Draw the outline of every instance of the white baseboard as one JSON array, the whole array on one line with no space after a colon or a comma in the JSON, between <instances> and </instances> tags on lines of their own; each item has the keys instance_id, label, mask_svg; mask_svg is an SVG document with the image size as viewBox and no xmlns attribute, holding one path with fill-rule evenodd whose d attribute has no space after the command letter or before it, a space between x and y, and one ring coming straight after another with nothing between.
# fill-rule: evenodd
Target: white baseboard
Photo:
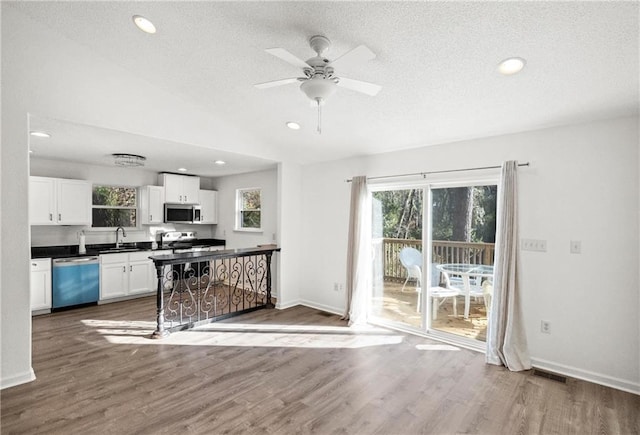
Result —
<instances>
[{"instance_id":1,"label":"white baseboard","mask_svg":"<svg viewBox=\"0 0 640 435\"><path fill-rule=\"evenodd\" d=\"M537 368L579 379L631 393L640 395L640 383L638 383L593 372L537 358L531 358L532 365Z\"/></svg>"},{"instance_id":2,"label":"white baseboard","mask_svg":"<svg viewBox=\"0 0 640 435\"><path fill-rule=\"evenodd\" d=\"M35 373L32 368L28 371L8 378L4 378L0 380L0 389L3 389L15 386L33 381L36 379Z\"/></svg>"},{"instance_id":3,"label":"white baseboard","mask_svg":"<svg viewBox=\"0 0 640 435\"><path fill-rule=\"evenodd\" d=\"M301 304L300 300L286 301L281 301L278 299L276 303L276 309L287 309Z\"/></svg>"},{"instance_id":4,"label":"white baseboard","mask_svg":"<svg viewBox=\"0 0 640 435\"><path fill-rule=\"evenodd\" d=\"M640 383L630 381L593 372L570 366L565 365L542 359L531 357L533 367L559 374L605 386L635 394L640 395ZM301 305L340 316L344 314L344 309L326 305L303 299L291 301L281 304L279 300L275 308L282 309L290 308L297 305ZM444 341L441 337L429 336L427 338Z\"/></svg>"},{"instance_id":5,"label":"white baseboard","mask_svg":"<svg viewBox=\"0 0 640 435\"><path fill-rule=\"evenodd\" d=\"M299 304L322 311L342 316L344 313L344 308L338 308L306 300L299 300Z\"/></svg>"}]
</instances>

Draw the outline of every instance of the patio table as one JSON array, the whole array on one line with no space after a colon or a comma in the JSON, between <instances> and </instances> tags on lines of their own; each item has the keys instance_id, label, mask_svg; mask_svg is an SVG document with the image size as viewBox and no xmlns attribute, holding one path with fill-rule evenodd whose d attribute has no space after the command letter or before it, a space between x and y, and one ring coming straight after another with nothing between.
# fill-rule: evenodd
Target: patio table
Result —
<instances>
[{"instance_id":1,"label":"patio table","mask_svg":"<svg viewBox=\"0 0 640 435\"><path fill-rule=\"evenodd\" d=\"M476 282L486 278L491 281L493 280L494 267L490 265L483 265L459 263L453 263L449 264L442 264L435 266L446 275L450 284L450 275L459 276L461 277L463 288L459 289L465 297L465 303L464 318L468 320L470 307L470 298L472 293L476 296L483 296L481 284ZM472 285L472 278L474 282Z\"/></svg>"}]
</instances>

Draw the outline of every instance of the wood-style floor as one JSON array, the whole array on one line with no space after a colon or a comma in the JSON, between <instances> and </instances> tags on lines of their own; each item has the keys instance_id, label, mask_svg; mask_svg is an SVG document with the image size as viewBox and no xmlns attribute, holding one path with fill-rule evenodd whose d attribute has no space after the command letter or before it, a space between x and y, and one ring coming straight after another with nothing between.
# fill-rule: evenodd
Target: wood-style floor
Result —
<instances>
[{"instance_id":1,"label":"wood-style floor","mask_svg":"<svg viewBox=\"0 0 640 435\"><path fill-rule=\"evenodd\" d=\"M1 434L188 434L259 433L282 434L306 433L325 434L442 434L465 433L502 434L638 434L640 429L640 397L571 378L565 384L524 373L514 373L484 363L484 355L414 336L377 328L351 331L337 318L302 306L284 310L263 310L194 330L176 333L164 340L147 339L154 326L154 297L82 309L33 318L33 365L38 380L1 391Z\"/></svg>"}]
</instances>

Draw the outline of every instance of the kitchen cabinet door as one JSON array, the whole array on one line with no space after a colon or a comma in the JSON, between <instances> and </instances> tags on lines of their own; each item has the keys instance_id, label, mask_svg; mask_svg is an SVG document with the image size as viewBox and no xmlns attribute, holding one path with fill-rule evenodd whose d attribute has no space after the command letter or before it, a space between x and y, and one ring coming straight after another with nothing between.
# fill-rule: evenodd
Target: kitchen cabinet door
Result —
<instances>
[{"instance_id":1,"label":"kitchen cabinet door","mask_svg":"<svg viewBox=\"0 0 640 435\"><path fill-rule=\"evenodd\" d=\"M182 182L183 180L183 195L184 203L191 204L199 204L200 181L199 177L184 176Z\"/></svg>"},{"instance_id":2,"label":"kitchen cabinet door","mask_svg":"<svg viewBox=\"0 0 640 435\"><path fill-rule=\"evenodd\" d=\"M158 224L163 222L164 218L164 209L163 204L164 190L162 186L145 186L141 188L141 224Z\"/></svg>"},{"instance_id":3,"label":"kitchen cabinet door","mask_svg":"<svg viewBox=\"0 0 640 435\"><path fill-rule=\"evenodd\" d=\"M153 267L153 263L150 259L145 261L137 261L129 263L129 286L128 293L130 294L147 293L153 291L152 282L150 278Z\"/></svg>"},{"instance_id":4,"label":"kitchen cabinet door","mask_svg":"<svg viewBox=\"0 0 640 435\"><path fill-rule=\"evenodd\" d=\"M104 264L101 265L101 275L100 300L126 296L128 292L128 283L127 262L120 262ZM117 254L109 254L112 255L119 255Z\"/></svg>"},{"instance_id":5,"label":"kitchen cabinet door","mask_svg":"<svg viewBox=\"0 0 640 435\"><path fill-rule=\"evenodd\" d=\"M202 218L201 223L206 224L217 224L218 222L217 191L200 190L199 195L201 211L201 216Z\"/></svg>"},{"instance_id":6,"label":"kitchen cabinet door","mask_svg":"<svg viewBox=\"0 0 640 435\"><path fill-rule=\"evenodd\" d=\"M31 266L30 287L31 303L31 310L33 311L51 309L52 299L51 264L51 259L47 258L45 259L31 259Z\"/></svg>"},{"instance_id":7,"label":"kitchen cabinet door","mask_svg":"<svg viewBox=\"0 0 640 435\"><path fill-rule=\"evenodd\" d=\"M57 223L56 206L55 202L56 194L56 188L55 179L50 178L30 176L29 193L29 221L31 225L53 225Z\"/></svg>"},{"instance_id":8,"label":"kitchen cabinet door","mask_svg":"<svg viewBox=\"0 0 640 435\"><path fill-rule=\"evenodd\" d=\"M57 218L59 224L68 225L91 225L91 183L81 180L57 179Z\"/></svg>"},{"instance_id":9,"label":"kitchen cabinet door","mask_svg":"<svg viewBox=\"0 0 640 435\"><path fill-rule=\"evenodd\" d=\"M164 187L164 202L167 203L198 204L199 202L198 196L200 185L200 177L186 176L174 174L161 174L160 179L161 183Z\"/></svg>"},{"instance_id":10,"label":"kitchen cabinet door","mask_svg":"<svg viewBox=\"0 0 640 435\"><path fill-rule=\"evenodd\" d=\"M183 203L182 199L183 191L181 176L173 174L161 174L162 183L164 188L164 203Z\"/></svg>"}]
</instances>

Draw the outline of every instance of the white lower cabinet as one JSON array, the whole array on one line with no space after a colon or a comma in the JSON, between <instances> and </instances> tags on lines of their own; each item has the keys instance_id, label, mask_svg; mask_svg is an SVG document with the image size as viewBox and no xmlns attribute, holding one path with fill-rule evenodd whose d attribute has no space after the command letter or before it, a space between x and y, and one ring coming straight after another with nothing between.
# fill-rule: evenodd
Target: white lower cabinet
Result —
<instances>
[{"instance_id":1,"label":"white lower cabinet","mask_svg":"<svg viewBox=\"0 0 640 435\"><path fill-rule=\"evenodd\" d=\"M122 297L127 296L129 292L129 284L128 263L129 253L116 253L112 254L100 255L101 265L101 271L100 275L101 279L100 288L100 300Z\"/></svg>"},{"instance_id":2,"label":"white lower cabinet","mask_svg":"<svg viewBox=\"0 0 640 435\"><path fill-rule=\"evenodd\" d=\"M32 311L46 310L50 310L52 306L52 286L51 263L51 258L45 258L43 259L32 259L30 263L31 274L30 279L30 305Z\"/></svg>"},{"instance_id":3,"label":"white lower cabinet","mask_svg":"<svg viewBox=\"0 0 640 435\"><path fill-rule=\"evenodd\" d=\"M152 292L156 289L155 282L155 269L153 263L148 257L155 254L153 251L136 251L138 252L106 254L100 256L101 260L101 274L100 301L105 300Z\"/></svg>"}]
</instances>

